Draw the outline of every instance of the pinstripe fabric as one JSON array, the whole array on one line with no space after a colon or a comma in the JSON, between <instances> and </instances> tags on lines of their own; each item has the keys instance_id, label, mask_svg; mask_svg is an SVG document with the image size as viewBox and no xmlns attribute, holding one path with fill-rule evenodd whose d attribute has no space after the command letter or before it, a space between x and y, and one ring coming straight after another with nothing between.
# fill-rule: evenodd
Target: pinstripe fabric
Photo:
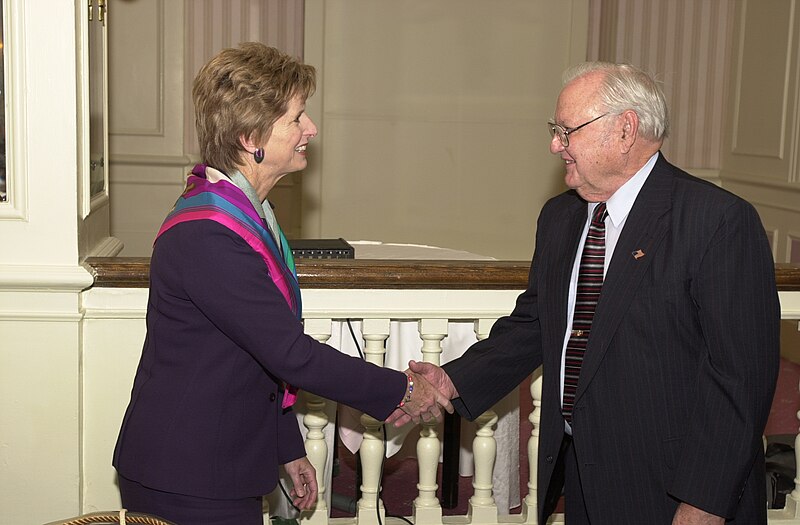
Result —
<instances>
[{"instance_id":1,"label":"pinstripe fabric","mask_svg":"<svg viewBox=\"0 0 800 525\"><path fill-rule=\"evenodd\" d=\"M571 423L573 406L577 389L581 366L589 337L595 310L601 291L603 283L605 252L605 219L607 215L606 203L599 203L595 208L584 246L579 269L575 308L571 333L566 349L565 360L564 387L562 411L567 422Z\"/></svg>"},{"instance_id":2,"label":"pinstripe fabric","mask_svg":"<svg viewBox=\"0 0 800 525\"><path fill-rule=\"evenodd\" d=\"M591 524L638 525L669 525L681 500L727 519L727 525L754 525L767 523L762 433L769 411L779 363L779 308L770 248L755 208L733 194L684 173L660 156L627 218L606 271L575 396L571 425L577 472L564 473L566 501L583 502ZM557 459L564 437L560 376L570 276L586 218L586 203L571 190L548 201L540 215L528 289L518 299L512 314L495 322L489 337L475 344L463 357L443 365L461 396L452 402L460 413L473 418L489 408L536 366L543 366L537 485L538 523L546 523L545 495L558 482ZM575 525L589 522L572 513L566 521Z\"/></svg>"}]
</instances>

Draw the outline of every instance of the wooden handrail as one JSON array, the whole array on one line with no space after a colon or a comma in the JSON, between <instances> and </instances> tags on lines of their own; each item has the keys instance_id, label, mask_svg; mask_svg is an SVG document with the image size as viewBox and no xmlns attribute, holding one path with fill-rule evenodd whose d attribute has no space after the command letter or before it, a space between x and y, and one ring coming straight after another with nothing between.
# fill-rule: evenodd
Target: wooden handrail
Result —
<instances>
[{"instance_id":1,"label":"wooden handrail","mask_svg":"<svg viewBox=\"0 0 800 525\"><path fill-rule=\"evenodd\" d=\"M315 259L297 259L298 280L302 288L379 289L525 289L531 262L525 261L492 261L430 260L398 260L346 259L327 260ZM84 265L91 273L96 287L120 288L145 288L149 286L149 258L129 258L125 257L103 258L87 258ZM800 264L775 264L776 280L779 291L800 291Z\"/></svg>"},{"instance_id":2,"label":"wooden handrail","mask_svg":"<svg viewBox=\"0 0 800 525\"><path fill-rule=\"evenodd\" d=\"M776 277L776 283L779 291L800 291L800 264L780 263L775 265Z\"/></svg>"}]
</instances>

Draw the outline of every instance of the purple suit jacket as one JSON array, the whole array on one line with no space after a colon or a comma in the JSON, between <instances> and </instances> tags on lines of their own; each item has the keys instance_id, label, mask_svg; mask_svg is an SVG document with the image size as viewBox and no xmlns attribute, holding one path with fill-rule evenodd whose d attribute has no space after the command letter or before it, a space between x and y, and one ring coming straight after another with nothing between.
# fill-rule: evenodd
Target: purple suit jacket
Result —
<instances>
[{"instance_id":1,"label":"purple suit jacket","mask_svg":"<svg viewBox=\"0 0 800 525\"><path fill-rule=\"evenodd\" d=\"M283 382L355 408L381 420L387 417L405 395L406 377L400 372L382 368L346 355L305 335L303 328L268 275L264 262L239 236L213 221L201 220L176 225L159 238L152 255L147 320L147 334L132 391L115 449L113 464L121 475L154 489L206 498L235 499L271 493L278 480L278 465L306 455L294 412L281 409Z\"/></svg>"}]
</instances>

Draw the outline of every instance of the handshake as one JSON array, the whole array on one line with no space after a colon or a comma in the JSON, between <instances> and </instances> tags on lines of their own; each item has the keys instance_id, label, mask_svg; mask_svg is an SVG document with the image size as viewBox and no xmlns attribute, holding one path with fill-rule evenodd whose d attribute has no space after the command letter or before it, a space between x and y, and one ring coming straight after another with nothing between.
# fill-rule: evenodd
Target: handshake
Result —
<instances>
[{"instance_id":1,"label":"handshake","mask_svg":"<svg viewBox=\"0 0 800 525\"><path fill-rule=\"evenodd\" d=\"M413 383L413 388L409 388L408 395L403 403L386 419L386 423L399 427L413 421L414 423L436 421L442 420L442 408L449 413L453 413L453 407L450 400L460 396L454 385L444 370L434 364L410 360L406 373Z\"/></svg>"}]
</instances>

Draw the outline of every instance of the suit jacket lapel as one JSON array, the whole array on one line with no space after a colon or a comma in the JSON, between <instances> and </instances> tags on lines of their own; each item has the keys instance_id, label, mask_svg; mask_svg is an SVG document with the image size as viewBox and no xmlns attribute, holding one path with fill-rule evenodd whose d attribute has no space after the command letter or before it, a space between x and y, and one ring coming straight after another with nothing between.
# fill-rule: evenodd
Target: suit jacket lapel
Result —
<instances>
[{"instance_id":1,"label":"suit jacket lapel","mask_svg":"<svg viewBox=\"0 0 800 525\"><path fill-rule=\"evenodd\" d=\"M539 291L539 299L547 308L546 312L554 315L543 315L541 319L542 325L543 348L562 348L567 327L566 322L567 304L571 275L579 241L587 219L587 203L575 195L574 201L566 209L564 220L559 224L548 225L548 245L542 249L542 274L548 277L542 280ZM554 371L560 370L561 352L544 352L544 358Z\"/></svg>"},{"instance_id":2,"label":"suit jacket lapel","mask_svg":"<svg viewBox=\"0 0 800 525\"><path fill-rule=\"evenodd\" d=\"M672 194L673 178L670 166L661 155L635 201L616 246L608 268L592 324L592 330L582 365L576 397L576 402L586 390L599 367L608 349L611 341L630 304L628 297L635 293L669 227L668 212L672 205ZM644 255L637 258L633 256L640 250Z\"/></svg>"}]
</instances>

